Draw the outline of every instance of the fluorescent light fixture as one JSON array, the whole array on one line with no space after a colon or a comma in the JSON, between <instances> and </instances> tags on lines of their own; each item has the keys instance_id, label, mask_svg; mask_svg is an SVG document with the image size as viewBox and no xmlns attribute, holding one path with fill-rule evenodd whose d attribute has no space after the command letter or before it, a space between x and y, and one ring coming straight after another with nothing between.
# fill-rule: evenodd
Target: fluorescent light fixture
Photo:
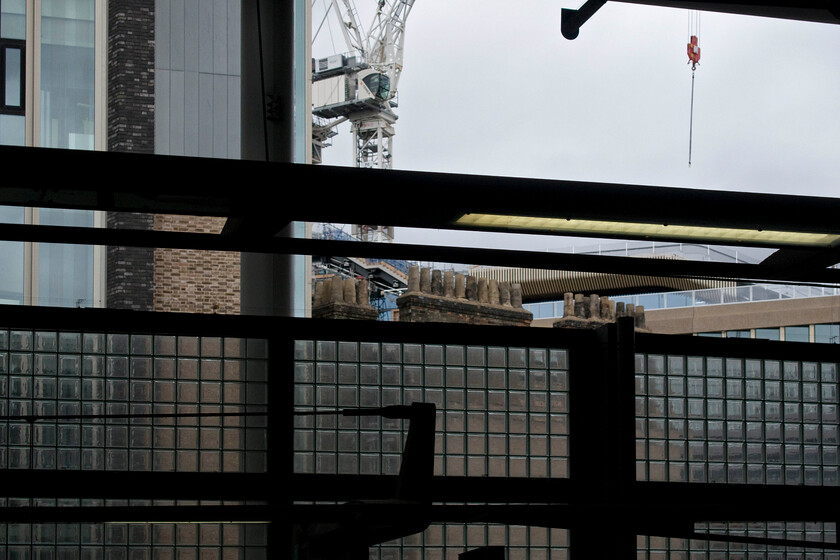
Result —
<instances>
[{"instance_id":1,"label":"fluorescent light fixture","mask_svg":"<svg viewBox=\"0 0 840 560\"><path fill-rule=\"evenodd\" d=\"M739 244L767 246L833 247L840 239L840 235L835 234L710 227L679 225L555 218L517 216L490 214L467 213L456 221L455 225L480 228L529 231L540 233L555 233L565 235L667 240L700 241L721 244Z\"/></svg>"},{"instance_id":2,"label":"fluorescent light fixture","mask_svg":"<svg viewBox=\"0 0 840 560\"><path fill-rule=\"evenodd\" d=\"M105 524L175 524L214 524L235 525L258 524L271 524L271 521L218 521L220 520L212 521L190 521L172 520L168 521L162 520L148 521L134 520L132 521L104 521Z\"/></svg>"}]
</instances>

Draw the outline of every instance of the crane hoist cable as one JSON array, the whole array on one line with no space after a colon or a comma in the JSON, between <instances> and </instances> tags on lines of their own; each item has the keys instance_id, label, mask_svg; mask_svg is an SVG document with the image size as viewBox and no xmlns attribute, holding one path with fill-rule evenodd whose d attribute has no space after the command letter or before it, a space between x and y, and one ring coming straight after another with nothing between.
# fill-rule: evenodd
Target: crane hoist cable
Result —
<instances>
[{"instance_id":1,"label":"crane hoist cable","mask_svg":"<svg viewBox=\"0 0 840 560\"><path fill-rule=\"evenodd\" d=\"M688 32L689 38L687 46L688 62L691 66L692 73L691 90L689 141L688 165L691 166L692 141L693 137L693 118L694 96L695 71L700 59L699 37L700 29L700 12L695 10L690 10L688 14Z\"/></svg>"}]
</instances>

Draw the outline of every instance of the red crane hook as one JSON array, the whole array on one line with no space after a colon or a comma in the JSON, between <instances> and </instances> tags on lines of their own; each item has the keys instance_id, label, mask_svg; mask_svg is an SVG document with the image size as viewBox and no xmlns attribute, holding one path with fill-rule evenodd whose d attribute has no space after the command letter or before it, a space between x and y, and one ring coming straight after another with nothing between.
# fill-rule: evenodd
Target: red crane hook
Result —
<instances>
[{"instance_id":1,"label":"red crane hook","mask_svg":"<svg viewBox=\"0 0 840 560\"><path fill-rule=\"evenodd\" d=\"M696 35L692 35L688 44L687 45L687 52L689 61L692 65L692 70L695 70L696 66L699 62L700 58L700 49L698 43L698 38Z\"/></svg>"}]
</instances>

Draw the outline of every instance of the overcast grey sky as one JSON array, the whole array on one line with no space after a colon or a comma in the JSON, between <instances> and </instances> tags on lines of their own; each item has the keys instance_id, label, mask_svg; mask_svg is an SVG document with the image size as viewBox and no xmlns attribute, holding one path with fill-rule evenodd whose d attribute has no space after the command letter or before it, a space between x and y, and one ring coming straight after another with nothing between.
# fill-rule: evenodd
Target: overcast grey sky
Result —
<instances>
[{"instance_id":1,"label":"overcast grey sky","mask_svg":"<svg viewBox=\"0 0 840 560\"><path fill-rule=\"evenodd\" d=\"M394 148L394 168L404 169L778 193L838 196L840 179L840 26L702 12L699 42L703 54L696 72L692 166L688 166L689 117L691 74L686 55L687 11L608 2L583 27L576 41L565 40L559 30L561 7L579 8L584 0L416 0L407 25ZM345 126L325 155L327 165L350 165L352 157L349 127ZM373 0L355 0L361 12ZM546 245L564 245L563 239Z\"/></svg>"}]
</instances>

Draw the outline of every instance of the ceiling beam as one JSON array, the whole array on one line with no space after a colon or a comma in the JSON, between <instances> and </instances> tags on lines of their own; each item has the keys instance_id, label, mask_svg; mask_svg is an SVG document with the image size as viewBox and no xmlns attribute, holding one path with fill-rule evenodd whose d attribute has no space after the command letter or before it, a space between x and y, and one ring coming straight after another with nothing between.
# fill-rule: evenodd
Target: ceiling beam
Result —
<instances>
[{"instance_id":1,"label":"ceiling beam","mask_svg":"<svg viewBox=\"0 0 840 560\"><path fill-rule=\"evenodd\" d=\"M732 0L728 1L678 0L611 0L616 2L691 10L707 11L731 14L784 19L821 23L840 24L840 3L836 0L812 0L798 1L788 0L768 1ZM589 0L577 10L564 8L561 12L561 31L564 37L570 40L577 38L581 27L607 0Z\"/></svg>"},{"instance_id":2,"label":"ceiling beam","mask_svg":"<svg viewBox=\"0 0 840 560\"><path fill-rule=\"evenodd\" d=\"M291 221L376 224L409 227L487 231L524 231L455 223L467 213L549 218L556 221L611 222L677 226L813 233L840 237L840 198L765 194L640 185L404 171L388 171L266 162L0 146L0 157L39 171L39 182L4 185L0 190L0 204L110 211L222 216L230 220L224 236L178 235L161 232L97 231L2 225L0 238L14 240L165 247L184 247L289 254L337 255L337 250L353 252L343 256L390 256L401 258L567 270L723 278L836 282L836 272L824 268L840 260L834 246L815 251L785 251L756 267L717 268L721 264L676 262L640 264L638 258L627 261L589 256L548 255L544 253L391 245L337 247L300 244L303 240L278 241L272 236ZM79 175L67 179L67 168L100 169L115 166L128 170L118 182L110 183ZM386 182L390 190L388 204L374 204L363 194ZM755 240L717 244L780 248L785 244ZM645 239L644 234L596 233L584 237ZM570 231L546 230L529 233L582 236ZM675 236L673 241L695 243L695 238ZM192 180L174 183L168 178L185 176Z\"/></svg>"},{"instance_id":3,"label":"ceiling beam","mask_svg":"<svg viewBox=\"0 0 840 560\"><path fill-rule=\"evenodd\" d=\"M363 223L425 228L480 229L455 226L455 221L466 213L478 213L588 220L621 221L711 227L797 231L840 235L840 198L753 193L628 184L555 180L390 170L386 175L377 170L250 161L2 146L0 157L40 171L37 184L4 184L0 191L0 204L111 211L207 215L260 220L283 226L288 220L342 223ZM68 179L67 168L99 169L116 165L127 171L116 183L79 175ZM389 187L388 204L374 203L364 194L374 187ZM190 181L174 182L172 177L190 176Z\"/></svg>"}]
</instances>

